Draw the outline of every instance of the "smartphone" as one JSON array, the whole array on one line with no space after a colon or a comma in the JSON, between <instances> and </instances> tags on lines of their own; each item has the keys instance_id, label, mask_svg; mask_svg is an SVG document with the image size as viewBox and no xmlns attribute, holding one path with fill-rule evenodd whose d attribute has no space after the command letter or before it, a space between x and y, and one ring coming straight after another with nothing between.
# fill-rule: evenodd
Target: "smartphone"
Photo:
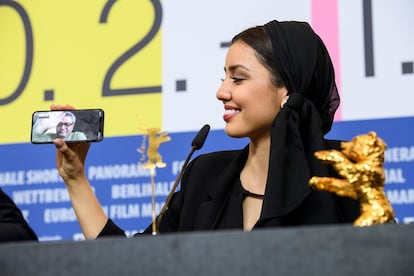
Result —
<instances>
[{"instance_id":1,"label":"smartphone","mask_svg":"<svg viewBox=\"0 0 414 276\"><path fill-rule=\"evenodd\" d=\"M61 138L68 143L91 142L97 142L102 141L104 134L103 130L104 124L104 111L101 109L80 109L76 110L59 110L39 111L35 111L32 116L31 141L34 144L39 144L52 143L55 138Z\"/></svg>"}]
</instances>

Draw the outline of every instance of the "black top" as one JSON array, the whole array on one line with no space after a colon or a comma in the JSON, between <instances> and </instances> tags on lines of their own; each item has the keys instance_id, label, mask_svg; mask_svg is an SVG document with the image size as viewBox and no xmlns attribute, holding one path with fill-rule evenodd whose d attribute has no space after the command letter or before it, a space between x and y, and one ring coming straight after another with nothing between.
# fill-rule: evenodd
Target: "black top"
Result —
<instances>
[{"instance_id":1,"label":"black top","mask_svg":"<svg viewBox=\"0 0 414 276\"><path fill-rule=\"evenodd\" d=\"M38 240L37 234L33 231L24 218L21 211L7 194L0 188L0 242L23 241L33 240L36 241Z\"/></svg>"},{"instance_id":2,"label":"black top","mask_svg":"<svg viewBox=\"0 0 414 276\"><path fill-rule=\"evenodd\" d=\"M223 210L220 215L218 219L217 229L243 229L243 215L242 204L244 197L245 199L246 194L245 190L242 188L241 183L238 178L234 186L226 200L223 206Z\"/></svg>"},{"instance_id":3,"label":"black top","mask_svg":"<svg viewBox=\"0 0 414 276\"><path fill-rule=\"evenodd\" d=\"M219 218L217 226L217 229L243 229L243 211L242 207L243 201L246 197L252 197L262 199L264 198L264 195L255 194L250 192L243 187L239 179L237 179L234 186L229 195L224 205L222 214Z\"/></svg>"},{"instance_id":4,"label":"black top","mask_svg":"<svg viewBox=\"0 0 414 276\"><path fill-rule=\"evenodd\" d=\"M242 150L216 152L208 154L203 154L191 161L182 179L180 191L175 193L165 214L160 224L159 230L160 234L170 232L198 231L228 229L243 229L242 210L243 191L240 184L239 176L247 157L248 147ZM275 194L274 188L266 188L261 215L260 219L254 228L325 224L351 223L360 215L358 202L349 198L338 197L334 194L311 189L308 184L304 183L302 188L307 193L295 193L296 185L288 186L280 190L280 194ZM124 235L123 230L117 226L109 219L99 236L114 235ZM285 198L285 205L273 204L281 198ZM272 181L268 185L277 187L280 183ZM152 234L151 224L144 233ZM334 174L333 170L326 170L330 172L327 176ZM329 143L330 147L334 143Z\"/></svg>"}]
</instances>

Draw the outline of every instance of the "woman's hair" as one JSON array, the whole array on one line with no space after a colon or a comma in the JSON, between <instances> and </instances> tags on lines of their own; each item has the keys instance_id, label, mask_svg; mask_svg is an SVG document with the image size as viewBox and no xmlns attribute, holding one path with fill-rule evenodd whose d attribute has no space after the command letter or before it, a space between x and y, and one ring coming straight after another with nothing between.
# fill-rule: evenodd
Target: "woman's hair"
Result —
<instances>
[{"instance_id":1,"label":"woman's hair","mask_svg":"<svg viewBox=\"0 0 414 276\"><path fill-rule=\"evenodd\" d=\"M271 78L272 83L277 87L281 87L286 86L282 79L277 69L274 65L276 63L274 57L273 52L272 45L266 32L264 26L256 26L243 31L232 38L231 42L232 44L238 41L241 41L251 47L256 51L256 55L259 60L270 72L272 77Z\"/></svg>"},{"instance_id":2,"label":"woman's hair","mask_svg":"<svg viewBox=\"0 0 414 276\"><path fill-rule=\"evenodd\" d=\"M245 30L233 37L231 44L240 41L246 44L255 50L256 55L259 61L270 71L271 75L271 80L273 84L277 87L281 87L286 86L280 75L274 55L271 42L264 27L265 26L257 26Z\"/></svg>"}]
</instances>

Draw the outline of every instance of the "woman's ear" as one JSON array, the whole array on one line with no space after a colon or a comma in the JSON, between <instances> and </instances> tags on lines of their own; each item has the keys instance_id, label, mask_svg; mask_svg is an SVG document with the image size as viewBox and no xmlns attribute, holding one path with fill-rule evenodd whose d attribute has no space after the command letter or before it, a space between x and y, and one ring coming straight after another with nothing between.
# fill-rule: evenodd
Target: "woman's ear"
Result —
<instances>
[{"instance_id":1,"label":"woman's ear","mask_svg":"<svg viewBox=\"0 0 414 276\"><path fill-rule=\"evenodd\" d=\"M278 97L280 101L280 107L283 108L287 101L289 97L287 88L284 86L278 88Z\"/></svg>"},{"instance_id":2,"label":"woman's ear","mask_svg":"<svg viewBox=\"0 0 414 276\"><path fill-rule=\"evenodd\" d=\"M281 107L282 109L288 100L289 96L287 95L286 94L281 102Z\"/></svg>"}]
</instances>

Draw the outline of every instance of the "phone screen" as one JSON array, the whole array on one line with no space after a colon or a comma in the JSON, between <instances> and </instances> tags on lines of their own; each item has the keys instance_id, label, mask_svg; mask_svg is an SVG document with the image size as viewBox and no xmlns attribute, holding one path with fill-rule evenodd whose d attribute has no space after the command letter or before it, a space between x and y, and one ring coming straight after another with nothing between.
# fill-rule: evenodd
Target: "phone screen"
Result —
<instances>
[{"instance_id":1,"label":"phone screen","mask_svg":"<svg viewBox=\"0 0 414 276\"><path fill-rule=\"evenodd\" d=\"M37 144L52 143L55 138L60 138L69 143L78 142L98 142L103 139L104 113L103 109L80 109L78 110L67 110L37 111L33 113L32 117L31 140L32 143Z\"/></svg>"}]
</instances>

